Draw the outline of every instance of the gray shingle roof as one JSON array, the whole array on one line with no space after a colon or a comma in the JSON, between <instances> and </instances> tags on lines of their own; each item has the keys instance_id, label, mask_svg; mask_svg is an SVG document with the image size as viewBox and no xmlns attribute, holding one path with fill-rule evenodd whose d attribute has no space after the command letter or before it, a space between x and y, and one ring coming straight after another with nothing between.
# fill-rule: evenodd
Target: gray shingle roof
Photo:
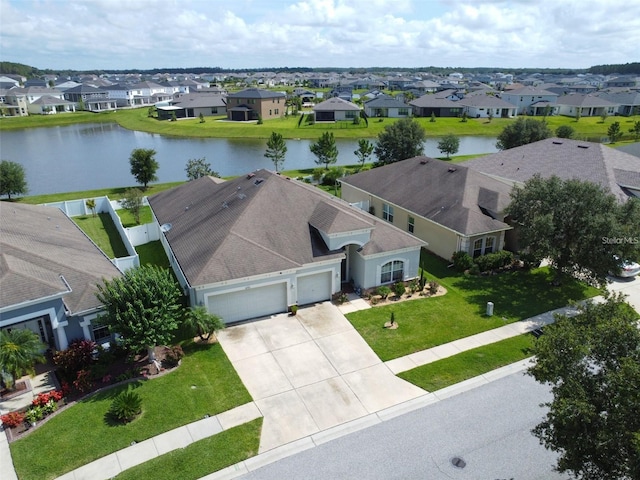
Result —
<instances>
[{"instance_id":1,"label":"gray shingle roof","mask_svg":"<svg viewBox=\"0 0 640 480\"><path fill-rule=\"evenodd\" d=\"M456 102L443 98L437 96L433 94L426 94L408 103L414 106L424 108L460 108L461 106Z\"/></svg>"},{"instance_id":2,"label":"gray shingle roof","mask_svg":"<svg viewBox=\"0 0 640 480\"><path fill-rule=\"evenodd\" d=\"M640 162L637 157L597 143L557 138L550 138L529 144L478 158L462 163L467 167L492 176L523 183L534 175L539 174L546 178L554 175L566 180L575 178L596 183L612 193L621 203L629 198L619 185L640 187L640 182L635 183L633 176L623 176L621 171L640 173ZM621 172L616 175L616 170ZM634 185L629 185L630 180Z\"/></svg>"},{"instance_id":3,"label":"gray shingle roof","mask_svg":"<svg viewBox=\"0 0 640 480\"><path fill-rule=\"evenodd\" d=\"M333 97L318 104L313 107L313 111L359 111L360 107L353 103L338 97Z\"/></svg>"},{"instance_id":4,"label":"gray shingle roof","mask_svg":"<svg viewBox=\"0 0 640 480\"><path fill-rule=\"evenodd\" d=\"M285 93L266 90L265 89L249 88L235 93L231 93L227 96L230 98L253 99L286 98Z\"/></svg>"},{"instance_id":5,"label":"gray shingle roof","mask_svg":"<svg viewBox=\"0 0 640 480\"><path fill-rule=\"evenodd\" d=\"M172 105L184 108L214 107L222 106L226 106L225 97L218 94L205 94L195 93L193 94L187 94L180 97L176 100L171 102Z\"/></svg>"},{"instance_id":6,"label":"gray shingle roof","mask_svg":"<svg viewBox=\"0 0 640 480\"><path fill-rule=\"evenodd\" d=\"M150 197L149 202L157 219L160 224L171 223L172 227L165 235L178 262L190 285L203 285L297 268L330 258L340 258L344 253L327 250L315 229L325 229L326 234L372 228L371 238L361 252L365 256L383 252L423 245L422 241L314 187L286 178L265 170L260 170L252 174L218 184L212 177L204 177Z\"/></svg>"},{"instance_id":7,"label":"gray shingle roof","mask_svg":"<svg viewBox=\"0 0 640 480\"><path fill-rule=\"evenodd\" d=\"M475 107L502 108L515 108L514 105L506 101L496 97L488 95L472 95L464 98L457 102L458 104L466 106Z\"/></svg>"},{"instance_id":8,"label":"gray shingle roof","mask_svg":"<svg viewBox=\"0 0 640 480\"><path fill-rule=\"evenodd\" d=\"M387 95L380 95L365 102L365 106L369 108L409 108L409 105L401 101Z\"/></svg>"},{"instance_id":9,"label":"gray shingle roof","mask_svg":"<svg viewBox=\"0 0 640 480\"><path fill-rule=\"evenodd\" d=\"M616 106L617 104L591 94L569 94L558 97L557 102L558 105L578 106L585 107L603 107Z\"/></svg>"},{"instance_id":10,"label":"gray shingle roof","mask_svg":"<svg viewBox=\"0 0 640 480\"><path fill-rule=\"evenodd\" d=\"M342 182L360 189L425 218L432 220L463 235L472 235L511 228L508 225L483 213L483 209L496 213L500 212L509 204L511 186L465 167L426 157L415 157L346 177Z\"/></svg>"},{"instance_id":11,"label":"gray shingle roof","mask_svg":"<svg viewBox=\"0 0 640 480\"><path fill-rule=\"evenodd\" d=\"M96 286L103 278L113 278L120 275L119 271L105 255L84 234L59 208L2 202L0 213L2 221L0 228L0 306L4 307L37 300L45 297L64 293L63 300L68 310L77 313L99 307L100 303L95 296ZM65 282L71 287L70 293Z\"/></svg>"}]
</instances>

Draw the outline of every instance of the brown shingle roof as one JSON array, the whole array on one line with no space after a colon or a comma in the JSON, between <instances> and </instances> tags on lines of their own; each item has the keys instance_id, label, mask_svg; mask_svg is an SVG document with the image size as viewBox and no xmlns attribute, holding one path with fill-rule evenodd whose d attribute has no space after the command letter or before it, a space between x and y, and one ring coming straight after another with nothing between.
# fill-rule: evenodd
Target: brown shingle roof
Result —
<instances>
[{"instance_id":1,"label":"brown shingle roof","mask_svg":"<svg viewBox=\"0 0 640 480\"><path fill-rule=\"evenodd\" d=\"M171 228L165 235L182 270L191 286L209 284L296 268L322 260L342 257L342 251L329 251L320 239L315 229L323 229L327 234L372 228L371 239L363 248L362 254L369 255L397 249L420 246L424 243L412 236L383 222L314 187L286 178L265 170L260 170L252 174L217 184L212 177L204 177L150 197L149 202L157 219L160 224L171 223Z\"/></svg>"},{"instance_id":2,"label":"brown shingle roof","mask_svg":"<svg viewBox=\"0 0 640 480\"><path fill-rule=\"evenodd\" d=\"M575 178L600 185L615 195L619 202L627 201L628 196L619 185L623 184L628 187L640 188L638 177L640 170L640 162L637 157L597 143L557 138L551 138L477 158L463 163L467 167L486 174L516 182L523 183L534 175L539 174L546 178L554 175L566 180ZM635 175L623 174L623 171L636 173Z\"/></svg>"},{"instance_id":3,"label":"brown shingle roof","mask_svg":"<svg viewBox=\"0 0 640 480\"><path fill-rule=\"evenodd\" d=\"M111 278L121 275L119 271L97 246L90 241L73 221L57 208L2 202L0 213L2 221L0 228L0 306L5 307L36 300L49 296L63 294L63 300L69 312L76 313L99 307L100 303L95 296L96 286L103 278Z\"/></svg>"},{"instance_id":4,"label":"brown shingle roof","mask_svg":"<svg viewBox=\"0 0 640 480\"><path fill-rule=\"evenodd\" d=\"M464 235L472 235L510 228L508 225L483 213L483 209L498 214L509 204L511 187L503 182L498 181L465 167L426 157L415 157L346 177L342 182L360 189L422 217L429 219Z\"/></svg>"}]
</instances>

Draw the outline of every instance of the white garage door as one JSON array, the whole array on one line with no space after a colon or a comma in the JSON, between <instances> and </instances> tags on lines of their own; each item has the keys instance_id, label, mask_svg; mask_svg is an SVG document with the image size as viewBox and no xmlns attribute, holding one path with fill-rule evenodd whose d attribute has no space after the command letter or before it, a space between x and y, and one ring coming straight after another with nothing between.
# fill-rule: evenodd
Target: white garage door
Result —
<instances>
[{"instance_id":1,"label":"white garage door","mask_svg":"<svg viewBox=\"0 0 640 480\"><path fill-rule=\"evenodd\" d=\"M298 304L302 305L329 300L331 299L331 271L317 274L303 276L297 277L297 294Z\"/></svg>"},{"instance_id":2,"label":"white garage door","mask_svg":"<svg viewBox=\"0 0 640 480\"><path fill-rule=\"evenodd\" d=\"M287 294L286 283L280 283L259 287L255 287L230 293L211 296L208 300L209 311L221 317L225 323L234 322L287 311Z\"/></svg>"}]
</instances>

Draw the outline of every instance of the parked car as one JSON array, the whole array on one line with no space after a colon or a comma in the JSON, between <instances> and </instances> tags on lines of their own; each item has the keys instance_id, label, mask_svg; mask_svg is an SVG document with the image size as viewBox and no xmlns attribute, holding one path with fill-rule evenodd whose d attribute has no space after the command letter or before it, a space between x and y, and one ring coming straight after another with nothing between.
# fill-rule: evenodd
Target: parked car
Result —
<instances>
[{"instance_id":1,"label":"parked car","mask_svg":"<svg viewBox=\"0 0 640 480\"><path fill-rule=\"evenodd\" d=\"M621 261L619 271L612 274L618 277L626 278L630 278L640 274L640 266L637 262L629 261ZM615 258L618 260L618 257Z\"/></svg>"}]
</instances>

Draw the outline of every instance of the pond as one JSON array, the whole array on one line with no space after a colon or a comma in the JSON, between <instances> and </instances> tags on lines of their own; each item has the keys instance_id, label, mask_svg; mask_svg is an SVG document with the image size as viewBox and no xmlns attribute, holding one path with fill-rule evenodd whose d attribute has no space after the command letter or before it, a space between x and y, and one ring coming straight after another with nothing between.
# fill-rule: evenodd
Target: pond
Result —
<instances>
[{"instance_id":1,"label":"pond","mask_svg":"<svg viewBox=\"0 0 640 480\"><path fill-rule=\"evenodd\" d=\"M86 190L134 185L135 181L130 172L129 157L132 150L138 148L148 148L156 150L156 158L159 164L158 182L186 181L185 166L189 159L205 157L212 168L223 176L239 175L262 168L273 169L273 163L264 156L266 139L225 139L172 137L124 129L117 124L76 124L71 126L4 131L0 132L0 153L3 160L16 161L24 166L30 195ZM287 140L287 152L283 169L303 169L316 167L315 157L308 149L313 140ZM461 137L459 155L497 152L494 137L467 136ZM356 164L357 160L353 152L358 148L357 139L336 139L339 152L338 165ZM437 149L438 139L429 138L425 145L425 154L434 157L443 156Z\"/></svg>"}]
</instances>

